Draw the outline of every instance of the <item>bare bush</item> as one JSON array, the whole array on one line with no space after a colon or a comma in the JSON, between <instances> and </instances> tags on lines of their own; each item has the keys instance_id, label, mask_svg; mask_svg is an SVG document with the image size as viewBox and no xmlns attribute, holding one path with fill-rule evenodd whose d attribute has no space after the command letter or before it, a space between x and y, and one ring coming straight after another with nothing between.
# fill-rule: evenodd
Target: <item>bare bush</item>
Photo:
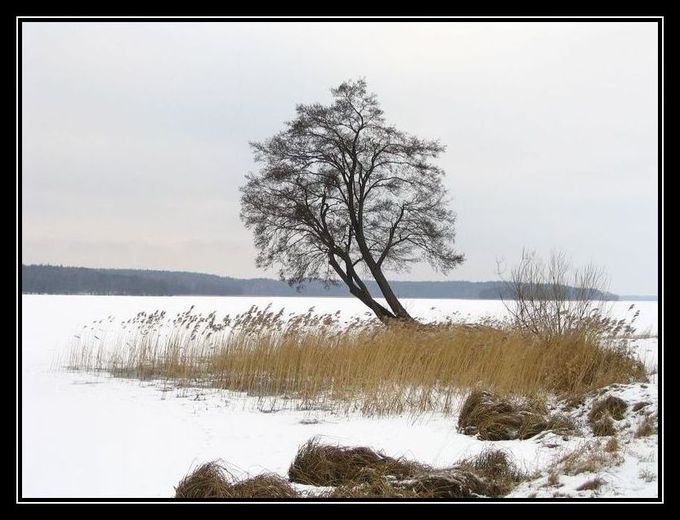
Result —
<instances>
[{"instance_id":1,"label":"bare bush","mask_svg":"<svg viewBox=\"0 0 680 520\"><path fill-rule=\"evenodd\" d=\"M511 272L503 302L515 325L537 336L544 338L573 335L595 340L607 337L630 335L634 330L632 326L637 314L630 320L622 319L617 321L611 317L611 301L615 299L608 291L609 281L603 269L592 264L575 268L564 252L553 252L546 262L534 253L523 251L520 262Z\"/></svg>"}]
</instances>

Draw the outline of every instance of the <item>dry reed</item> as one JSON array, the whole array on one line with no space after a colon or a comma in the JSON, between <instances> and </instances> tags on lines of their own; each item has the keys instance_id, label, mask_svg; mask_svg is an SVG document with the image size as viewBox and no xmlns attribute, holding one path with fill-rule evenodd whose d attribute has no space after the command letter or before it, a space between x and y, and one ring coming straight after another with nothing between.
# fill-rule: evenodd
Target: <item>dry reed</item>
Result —
<instances>
[{"instance_id":1,"label":"dry reed","mask_svg":"<svg viewBox=\"0 0 680 520\"><path fill-rule=\"evenodd\" d=\"M482 387L502 395L543 396L550 393L566 397L579 395L607 385L645 379L644 367L622 344L591 341L579 335L566 335L545 339L517 330L506 324L489 322L472 325L445 323L426 326L392 325L388 327L358 319L341 325L336 316L318 316L310 312L290 318L267 309L259 310L253 307L248 313L220 320L212 313L206 316L187 311L170 320L164 313L140 314L125 323L123 330L113 334L91 329L76 336L67 365L72 368L107 371L117 376L167 379L182 385L202 385L245 392L262 398L281 396L294 407L339 406L369 414L439 411L446 413L456 410L462 396L472 388Z\"/></svg>"}]
</instances>

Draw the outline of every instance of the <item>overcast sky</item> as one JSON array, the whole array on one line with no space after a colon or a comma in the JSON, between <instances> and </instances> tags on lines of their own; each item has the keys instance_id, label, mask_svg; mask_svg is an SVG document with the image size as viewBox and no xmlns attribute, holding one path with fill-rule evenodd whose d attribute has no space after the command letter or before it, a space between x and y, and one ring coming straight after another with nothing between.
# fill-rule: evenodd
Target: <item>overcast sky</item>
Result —
<instances>
[{"instance_id":1,"label":"overcast sky","mask_svg":"<svg viewBox=\"0 0 680 520\"><path fill-rule=\"evenodd\" d=\"M657 24L651 23L29 23L23 25L22 60L22 263L188 270L240 277L274 275L255 269L252 236L239 220L239 188L246 173L256 168L248 142L266 138L283 128L283 122L293 117L296 103L331 102L329 89L347 79L365 77L370 91L376 92L389 121L423 138L439 138L448 148L440 160L458 217L456 248L467 256L464 264L444 277L422 264L395 279L496 280L497 258L512 266L525 247L546 255L556 248L567 252L576 263L593 262L607 269L614 293L657 294L657 140Z\"/></svg>"}]
</instances>

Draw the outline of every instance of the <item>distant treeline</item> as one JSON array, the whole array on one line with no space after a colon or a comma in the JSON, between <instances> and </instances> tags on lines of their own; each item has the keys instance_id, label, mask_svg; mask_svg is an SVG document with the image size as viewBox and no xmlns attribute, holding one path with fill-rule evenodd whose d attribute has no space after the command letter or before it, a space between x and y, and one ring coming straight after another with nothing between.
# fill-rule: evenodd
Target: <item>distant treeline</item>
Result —
<instances>
[{"instance_id":1,"label":"distant treeline","mask_svg":"<svg viewBox=\"0 0 680 520\"><path fill-rule=\"evenodd\" d=\"M344 285L325 287L321 281L312 281L297 289L282 281L264 278L250 279L240 279L199 273L127 269L107 269L42 265L22 265L21 286L23 294L68 294L165 296L178 295L243 296L333 296L340 297L351 296ZM510 288L502 282L432 281L395 281L390 283L399 297L414 298L506 299L511 297ZM373 294L380 294L377 285L369 281L368 286ZM600 293L605 299L618 300L617 296L610 293Z\"/></svg>"}]
</instances>

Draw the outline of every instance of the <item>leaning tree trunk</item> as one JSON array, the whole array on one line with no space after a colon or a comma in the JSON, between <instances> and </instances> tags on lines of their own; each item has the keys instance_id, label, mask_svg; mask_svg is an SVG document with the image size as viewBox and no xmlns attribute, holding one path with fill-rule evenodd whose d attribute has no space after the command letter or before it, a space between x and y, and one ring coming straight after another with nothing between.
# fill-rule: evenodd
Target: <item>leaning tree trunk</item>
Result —
<instances>
[{"instance_id":1,"label":"leaning tree trunk","mask_svg":"<svg viewBox=\"0 0 680 520\"><path fill-rule=\"evenodd\" d=\"M416 321L406 310L401 304L378 265L372 262L374 266L368 265L369 269L387 302L397 318L406 321Z\"/></svg>"},{"instance_id":2,"label":"leaning tree trunk","mask_svg":"<svg viewBox=\"0 0 680 520\"><path fill-rule=\"evenodd\" d=\"M365 263L394 314L398 319L409 322L414 322L416 321L406 310L401 304L396 296L379 266L372 256L364 238L361 226L361 215L356 223L356 241Z\"/></svg>"},{"instance_id":3,"label":"leaning tree trunk","mask_svg":"<svg viewBox=\"0 0 680 520\"><path fill-rule=\"evenodd\" d=\"M370 294L362 291L355 287L350 287L350 293L356 297L372 310L376 316L381 322L386 324L396 319L395 315L390 312L390 311L373 299Z\"/></svg>"},{"instance_id":4,"label":"leaning tree trunk","mask_svg":"<svg viewBox=\"0 0 680 520\"><path fill-rule=\"evenodd\" d=\"M386 324L396 319L396 316L383 306L376 301L371 295L369 290L354 271L350 261L346 263L348 271L344 271L333 255L329 254L329 263L347 286L349 287L350 293L371 309L379 320Z\"/></svg>"}]
</instances>

